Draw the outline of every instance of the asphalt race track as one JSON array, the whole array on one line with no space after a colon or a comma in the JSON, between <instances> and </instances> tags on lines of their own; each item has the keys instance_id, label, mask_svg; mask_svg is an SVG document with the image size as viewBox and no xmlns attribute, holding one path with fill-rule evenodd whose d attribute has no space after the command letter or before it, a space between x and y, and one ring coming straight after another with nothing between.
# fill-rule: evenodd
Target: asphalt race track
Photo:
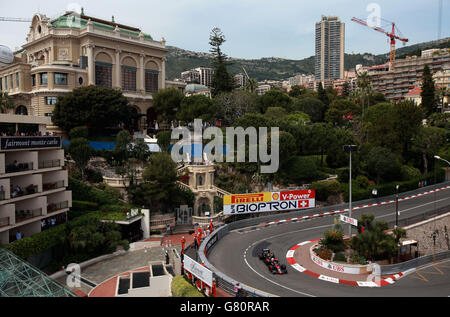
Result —
<instances>
[{"instance_id":1,"label":"asphalt race track","mask_svg":"<svg viewBox=\"0 0 450 317\"><path fill-rule=\"evenodd\" d=\"M373 288L365 287L358 287L327 282L296 271L286 261L286 254L290 248L301 242L322 238L324 232L333 226L336 215L296 222L288 222L252 230L240 229L231 232L216 244L209 254L208 259L217 269L232 278L248 286L282 297L383 297L418 296L446 297L450 296L450 260L426 266L406 275L391 285ZM441 191L399 202L400 219L407 218L450 205L450 188ZM257 252L262 248L270 248L281 261L288 266L288 275L272 275L262 261L258 259ZM395 203L355 210L351 216L358 219L362 213L370 213L375 215L375 221L385 221L389 222L395 220ZM307 210L303 216L315 214L314 210ZM348 226L345 224L345 233L348 234Z\"/></svg>"}]
</instances>

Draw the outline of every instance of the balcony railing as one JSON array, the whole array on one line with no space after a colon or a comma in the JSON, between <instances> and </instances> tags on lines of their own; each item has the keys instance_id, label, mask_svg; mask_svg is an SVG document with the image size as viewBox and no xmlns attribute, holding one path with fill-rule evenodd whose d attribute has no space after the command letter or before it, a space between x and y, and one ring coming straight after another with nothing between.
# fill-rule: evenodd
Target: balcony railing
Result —
<instances>
[{"instance_id":1,"label":"balcony railing","mask_svg":"<svg viewBox=\"0 0 450 317\"><path fill-rule=\"evenodd\" d=\"M0 218L0 228L9 226L10 225L10 221L9 217L5 217L7 218Z\"/></svg>"},{"instance_id":2,"label":"balcony railing","mask_svg":"<svg viewBox=\"0 0 450 317\"><path fill-rule=\"evenodd\" d=\"M69 208L69 202L67 201L63 201L65 202L54 203L50 203L47 207L47 214L54 213L52 212L57 212L57 211Z\"/></svg>"},{"instance_id":3,"label":"balcony railing","mask_svg":"<svg viewBox=\"0 0 450 317\"><path fill-rule=\"evenodd\" d=\"M7 174L20 172L33 170L33 162L28 162L30 163L20 163L10 164L5 166L5 173Z\"/></svg>"},{"instance_id":4,"label":"balcony railing","mask_svg":"<svg viewBox=\"0 0 450 317\"><path fill-rule=\"evenodd\" d=\"M61 160L47 160L43 161L40 161L39 164L39 169L49 168L60 167L61 165Z\"/></svg>"},{"instance_id":5,"label":"balcony railing","mask_svg":"<svg viewBox=\"0 0 450 317\"><path fill-rule=\"evenodd\" d=\"M56 182L52 182L43 184L43 191L46 191L53 190L65 187L65 185L64 181L58 181Z\"/></svg>"},{"instance_id":6,"label":"balcony railing","mask_svg":"<svg viewBox=\"0 0 450 317\"><path fill-rule=\"evenodd\" d=\"M16 223L18 223L34 218L41 216L42 216L42 208L38 209L30 210L17 210L15 213L16 219Z\"/></svg>"},{"instance_id":7,"label":"balcony railing","mask_svg":"<svg viewBox=\"0 0 450 317\"><path fill-rule=\"evenodd\" d=\"M31 195L37 193L38 193L38 186L36 185L31 184L25 188L25 190L18 186L11 185L11 198L17 198L23 196Z\"/></svg>"}]
</instances>

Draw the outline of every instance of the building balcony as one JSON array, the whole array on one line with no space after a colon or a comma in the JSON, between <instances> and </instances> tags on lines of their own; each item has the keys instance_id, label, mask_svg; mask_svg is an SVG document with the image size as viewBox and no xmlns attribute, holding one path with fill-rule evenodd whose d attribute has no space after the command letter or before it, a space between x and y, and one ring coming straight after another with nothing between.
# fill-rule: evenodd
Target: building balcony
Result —
<instances>
[{"instance_id":1,"label":"building balcony","mask_svg":"<svg viewBox=\"0 0 450 317\"><path fill-rule=\"evenodd\" d=\"M20 163L16 162L17 163L10 164L5 166L5 172L6 174L17 173L26 171L30 171L34 169L34 165L33 162L24 163Z\"/></svg>"},{"instance_id":2,"label":"building balcony","mask_svg":"<svg viewBox=\"0 0 450 317\"><path fill-rule=\"evenodd\" d=\"M3 217L5 218L0 218L0 228L6 227L10 226L10 218L8 217Z\"/></svg>"},{"instance_id":3,"label":"building balcony","mask_svg":"<svg viewBox=\"0 0 450 317\"><path fill-rule=\"evenodd\" d=\"M11 199L12 199L20 197L32 195L38 193L38 185L31 184L23 188L18 185L12 185L11 188L11 195L10 193Z\"/></svg>"},{"instance_id":4,"label":"building balcony","mask_svg":"<svg viewBox=\"0 0 450 317\"><path fill-rule=\"evenodd\" d=\"M47 191L54 190L62 188L66 187L65 186L65 182L64 180L60 180L60 181L51 182L43 184L43 191Z\"/></svg>"},{"instance_id":5,"label":"building balcony","mask_svg":"<svg viewBox=\"0 0 450 317\"><path fill-rule=\"evenodd\" d=\"M39 217L43 215L42 210L42 208L38 208L40 209L28 210L16 210L15 214L16 218L16 224L24 222L24 221Z\"/></svg>"},{"instance_id":6,"label":"building balcony","mask_svg":"<svg viewBox=\"0 0 450 317\"><path fill-rule=\"evenodd\" d=\"M58 160L50 160L40 161L39 164L38 168L41 169L53 168L57 167L61 167L61 160L57 159Z\"/></svg>"},{"instance_id":7,"label":"building balcony","mask_svg":"<svg viewBox=\"0 0 450 317\"><path fill-rule=\"evenodd\" d=\"M69 206L69 201L62 201L64 202L52 203L48 204L47 209L47 215L57 212L61 210L67 209L71 206Z\"/></svg>"}]
</instances>

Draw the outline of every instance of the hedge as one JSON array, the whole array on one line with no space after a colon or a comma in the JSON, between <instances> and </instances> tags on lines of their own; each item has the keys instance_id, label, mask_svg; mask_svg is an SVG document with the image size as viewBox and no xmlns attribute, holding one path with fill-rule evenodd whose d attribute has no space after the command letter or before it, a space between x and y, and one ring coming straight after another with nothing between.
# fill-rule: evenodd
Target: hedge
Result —
<instances>
[{"instance_id":1,"label":"hedge","mask_svg":"<svg viewBox=\"0 0 450 317\"><path fill-rule=\"evenodd\" d=\"M204 293L199 292L197 288L184 276L180 275L181 276L177 276L172 279L171 288L173 298L174 297L205 297Z\"/></svg>"},{"instance_id":2,"label":"hedge","mask_svg":"<svg viewBox=\"0 0 450 317\"><path fill-rule=\"evenodd\" d=\"M99 204L94 202L85 201L73 200L72 203L72 210L83 211L93 211L98 210Z\"/></svg>"},{"instance_id":3,"label":"hedge","mask_svg":"<svg viewBox=\"0 0 450 317\"><path fill-rule=\"evenodd\" d=\"M66 232L65 234L66 225L60 225L32 236L17 240L5 246L6 249L12 252L19 257L26 260L33 255L36 255L44 251L52 248L56 246L64 243Z\"/></svg>"},{"instance_id":4,"label":"hedge","mask_svg":"<svg viewBox=\"0 0 450 317\"><path fill-rule=\"evenodd\" d=\"M377 197L389 196L396 194L396 185L399 185L399 193L410 191L414 190L419 188L419 182L426 180L428 186L435 183L435 176L434 172L432 172L417 178L407 181L401 181L395 182L374 186L369 186L369 188L365 189L360 188L356 182L352 182L352 201L356 201L368 199L372 198L372 191L375 187L377 190ZM344 193L344 198L347 203L349 200L349 183L341 183L341 189ZM445 181L445 172L442 168L436 172L436 183L440 183Z\"/></svg>"},{"instance_id":5,"label":"hedge","mask_svg":"<svg viewBox=\"0 0 450 317\"><path fill-rule=\"evenodd\" d=\"M73 178L69 178L69 183L68 190L72 190L72 196L74 200L87 201L98 203L99 205L112 204L117 204L119 203L118 199L106 191L99 190L87 185L80 181Z\"/></svg>"}]
</instances>

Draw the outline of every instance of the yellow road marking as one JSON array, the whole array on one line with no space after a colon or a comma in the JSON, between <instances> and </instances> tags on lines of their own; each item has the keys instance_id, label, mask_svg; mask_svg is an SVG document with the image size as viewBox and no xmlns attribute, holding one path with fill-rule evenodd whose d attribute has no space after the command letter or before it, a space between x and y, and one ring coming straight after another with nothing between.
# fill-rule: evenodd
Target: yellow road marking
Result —
<instances>
[{"instance_id":1,"label":"yellow road marking","mask_svg":"<svg viewBox=\"0 0 450 317\"><path fill-rule=\"evenodd\" d=\"M425 281L426 282L428 282L428 280L422 275L418 272L415 273L420 276L420 278L415 276L410 276L413 278Z\"/></svg>"},{"instance_id":2,"label":"yellow road marking","mask_svg":"<svg viewBox=\"0 0 450 317\"><path fill-rule=\"evenodd\" d=\"M431 266L436 269L439 272L423 272L421 273L428 274L433 274L440 275L444 275L444 271L443 273L437 266L433 265Z\"/></svg>"}]
</instances>

